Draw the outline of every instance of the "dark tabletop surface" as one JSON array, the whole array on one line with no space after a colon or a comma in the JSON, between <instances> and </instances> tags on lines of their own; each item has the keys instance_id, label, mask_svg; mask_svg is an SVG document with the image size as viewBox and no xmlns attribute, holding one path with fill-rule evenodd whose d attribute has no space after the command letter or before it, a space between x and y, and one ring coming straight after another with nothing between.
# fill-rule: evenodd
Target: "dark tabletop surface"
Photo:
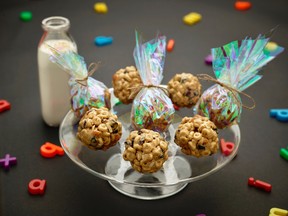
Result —
<instances>
[{"instance_id":1,"label":"dark tabletop surface","mask_svg":"<svg viewBox=\"0 0 288 216\"><path fill-rule=\"evenodd\" d=\"M241 144L236 158L221 170L206 178L192 183L175 195L160 200L148 201L136 199L123 195L112 188L107 181L94 176L76 166L67 156L47 160L39 154L39 148L44 142L49 141L60 145L58 134L58 127L48 127L42 120L41 116L37 61L37 46L42 35L41 22L46 17L58 15L66 17L71 21L70 31L77 43L79 54L85 57L86 62L102 61L102 66L100 71L92 75L110 88L112 75L119 69L134 64L132 52L135 45L134 29L143 32L145 39L152 39L158 30L176 42L173 52L167 54L165 62L163 83L167 83L175 73L185 72L213 74L212 66L205 65L204 59L211 49L248 36L256 37L260 33L265 33L277 25L280 25L271 40L286 48L288 47L288 0L252 0L252 8L247 11L238 11L234 9L234 1L216 0L199 1L187 0L130 0L106 1L109 10L107 14L98 14L93 11L95 1L65 0L61 1L51 0L0 1L0 99L11 102L11 109L0 114L0 159L8 153L17 158L17 165L13 166L7 171L0 169L0 216L69 215L110 215L114 214L129 215L196 215L202 213L208 216L264 216L269 214L269 210L274 207L288 210L288 161L279 156L280 149L288 146L287 136L288 130L288 123L280 122L268 115L271 108L288 108L288 55L286 50L262 70L263 78L245 91L256 100L256 108L251 111L244 109L240 120ZM27 190L29 181L36 178L46 179L47 187L44 196L31 196ZM250 176L272 184L272 192L268 193L248 186L247 181ZM201 22L193 26L184 25L181 18L189 12L197 12L203 15ZM113 36L114 40L110 46L96 47L93 42L95 37L100 35ZM22 22L19 18L19 13L26 10L33 12L33 19L29 22Z\"/></svg>"}]
</instances>

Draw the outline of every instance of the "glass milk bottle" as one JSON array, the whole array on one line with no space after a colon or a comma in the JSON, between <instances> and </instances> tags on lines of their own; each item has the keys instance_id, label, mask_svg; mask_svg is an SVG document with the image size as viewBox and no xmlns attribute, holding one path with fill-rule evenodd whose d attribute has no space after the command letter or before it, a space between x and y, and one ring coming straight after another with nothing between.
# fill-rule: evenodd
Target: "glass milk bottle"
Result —
<instances>
[{"instance_id":1,"label":"glass milk bottle","mask_svg":"<svg viewBox=\"0 0 288 216\"><path fill-rule=\"evenodd\" d=\"M46 18L42 22L42 27L44 32L38 46L38 66L39 80L41 103L42 117L46 124L50 126L59 126L61 122L71 107L70 102L70 88L68 82L70 75L56 64L49 60L49 51L46 44L47 44L59 51L64 51L71 50L77 53L77 46L73 38L69 33L70 23L68 19L64 17L54 16Z\"/></svg>"}]
</instances>

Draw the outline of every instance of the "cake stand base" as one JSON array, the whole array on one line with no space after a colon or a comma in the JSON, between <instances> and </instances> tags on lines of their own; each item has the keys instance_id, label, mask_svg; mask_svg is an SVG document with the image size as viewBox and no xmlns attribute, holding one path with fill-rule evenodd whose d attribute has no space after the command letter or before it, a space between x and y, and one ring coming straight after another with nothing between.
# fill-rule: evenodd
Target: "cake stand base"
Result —
<instances>
[{"instance_id":1,"label":"cake stand base","mask_svg":"<svg viewBox=\"0 0 288 216\"><path fill-rule=\"evenodd\" d=\"M146 200L153 200L165 198L173 195L179 192L187 186L187 183L179 184L170 186L150 187L143 187L135 185L119 183L108 181L113 188L124 195L139 199Z\"/></svg>"},{"instance_id":2,"label":"cake stand base","mask_svg":"<svg viewBox=\"0 0 288 216\"><path fill-rule=\"evenodd\" d=\"M157 172L148 174L143 174L138 172L131 167L130 162L124 161L121 154L114 154L108 161L106 165L105 170L106 175L111 176L119 181L108 181L112 187L121 193L131 197L140 199L145 200L152 200L159 199L171 196L177 193L183 189L187 184L187 182L183 183L179 183L179 178L186 178L192 175L192 171L187 161L182 157L177 156L169 159L164 164L162 169Z\"/></svg>"}]
</instances>

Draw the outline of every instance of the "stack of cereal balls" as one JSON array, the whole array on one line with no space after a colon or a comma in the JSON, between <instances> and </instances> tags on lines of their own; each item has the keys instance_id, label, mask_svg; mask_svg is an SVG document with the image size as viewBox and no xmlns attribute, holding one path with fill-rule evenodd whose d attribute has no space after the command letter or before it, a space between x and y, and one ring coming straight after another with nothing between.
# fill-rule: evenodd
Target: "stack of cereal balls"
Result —
<instances>
[{"instance_id":1,"label":"stack of cereal balls","mask_svg":"<svg viewBox=\"0 0 288 216\"><path fill-rule=\"evenodd\" d=\"M218 151L219 147L218 141L218 134L216 125L210 120L206 117L200 115L196 115L192 117L184 117L178 127L175 134L174 140L175 144L179 146L184 154L194 156L198 158L204 156L208 156L214 154ZM179 73L174 76L168 83L167 88L169 92L171 100L176 106L181 107L185 107L190 108L196 105L200 98L202 93L201 92L202 87L200 83L198 78L190 73Z\"/></svg>"},{"instance_id":2,"label":"stack of cereal balls","mask_svg":"<svg viewBox=\"0 0 288 216\"><path fill-rule=\"evenodd\" d=\"M131 131L124 143L125 147L122 156L125 161L129 161L133 169L141 173L152 173L156 172L162 168L164 163L168 160L168 148L169 142L164 139L160 133L147 128L143 129ZM78 127L77 137L81 140L84 145L93 150L106 150L115 145L120 139L122 135L122 125L117 116L108 110L108 108L103 107L101 108L92 108L87 111L80 120ZM208 156L217 152L218 148L218 137L217 128L214 123L207 118L199 115L191 117L184 117L176 130L174 138L174 143L179 146L182 152L187 155L191 155L197 157ZM201 95L201 85L197 77L189 73L176 74L168 83L167 88L171 100L177 106L190 108L196 104ZM112 82L115 96L124 104L128 104L133 102L134 98L131 97L133 90L143 84L140 76L137 70L134 66L128 66L123 69L118 70L113 76Z\"/></svg>"},{"instance_id":3,"label":"stack of cereal balls","mask_svg":"<svg viewBox=\"0 0 288 216\"><path fill-rule=\"evenodd\" d=\"M157 171L162 168L163 164L168 158L168 143L158 132L145 128L147 129L136 130L132 131L127 138L125 142L125 149L123 153L123 159L130 162L131 166L136 170L141 173L152 173ZM123 69L119 69L113 76L112 83L114 90L114 95L124 104L128 104L133 102L134 98L131 97L133 90L143 84L141 78L137 69L133 66L128 66Z\"/></svg>"}]
</instances>

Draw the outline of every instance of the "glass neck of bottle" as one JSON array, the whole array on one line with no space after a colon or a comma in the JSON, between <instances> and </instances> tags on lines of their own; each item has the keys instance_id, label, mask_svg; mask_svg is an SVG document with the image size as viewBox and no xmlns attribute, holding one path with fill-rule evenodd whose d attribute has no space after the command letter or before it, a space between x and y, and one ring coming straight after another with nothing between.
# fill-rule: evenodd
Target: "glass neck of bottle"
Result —
<instances>
[{"instance_id":1,"label":"glass neck of bottle","mask_svg":"<svg viewBox=\"0 0 288 216\"><path fill-rule=\"evenodd\" d=\"M52 16L54 17L49 17L43 20L42 23L42 27L44 31L44 33L39 43L39 48L44 42L45 41L49 41L55 43L52 41L59 40L57 43L60 41L69 41L74 48L72 49L76 51L77 51L77 47L75 42L69 32L70 24L69 20L67 18L58 16Z\"/></svg>"},{"instance_id":2,"label":"glass neck of bottle","mask_svg":"<svg viewBox=\"0 0 288 216\"><path fill-rule=\"evenodd\" d=\"M58 16L52 16L54 17L49 17L43 20L42 23L42 28L45 30L43 31L52 32L67 32L69 30L70 26L70 22L67 18Z\"/></svg>"}]
</instances>

